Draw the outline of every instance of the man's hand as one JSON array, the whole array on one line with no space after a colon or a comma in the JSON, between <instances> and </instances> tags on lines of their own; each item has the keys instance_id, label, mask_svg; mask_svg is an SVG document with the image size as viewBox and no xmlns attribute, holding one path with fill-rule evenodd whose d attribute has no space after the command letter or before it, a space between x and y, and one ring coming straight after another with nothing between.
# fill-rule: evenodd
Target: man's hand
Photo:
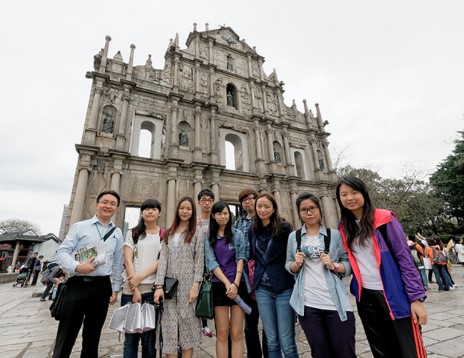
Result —
<instances>
[{"instance_id":1,"label":"man's hand","mask_svg":"<svg viewBox=\"0 0 464 358\"><path fill-rule=\"evenodd\" d=\"M118 293L113 291L109 301L109 302L112 306L115 302L116 304Z\"/></svg>"},{"instance_id":2,"label":"man's hand","mask_svg":"<svg viewBox=\"0 0 464 358\"><path fill-rule=\"evenodd\" d=\"M96 270L96 267L91 263L94 261L95 257L92 257L82 263L77 265L75 269L76 272L82 274L87 274Z\"/></svg>"}]
</instances>

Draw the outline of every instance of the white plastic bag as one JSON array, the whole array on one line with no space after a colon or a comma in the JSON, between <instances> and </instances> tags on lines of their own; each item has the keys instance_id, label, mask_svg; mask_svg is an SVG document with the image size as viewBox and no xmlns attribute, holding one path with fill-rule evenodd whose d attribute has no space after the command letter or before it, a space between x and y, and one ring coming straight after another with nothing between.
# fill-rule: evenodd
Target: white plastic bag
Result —
<instances>
[{"instance_id":1,"label":"white plastic bag","mask_svg":"<svg viewBox=\"0 0 464 358\"><path fill-rule=\"evenodd\" d=\"M153 305L146 302L142 304L138 303L129 303L119 308L114 311L109 324L109 328L120 332L129 333L142 333L156 328L156 313Z\"/></svg>"},{"instance_id":2,"label":"white plastic bag","mask_svg":"<svg viewBox=\"0 0 464 358\"><path fill-rule=\"evenodd\" d=\"M128 304L115 310L114 311L109 324L109 328L120 332L124 332L124 326L127 312L128 308Z\"/></svg>"}]
</instances>

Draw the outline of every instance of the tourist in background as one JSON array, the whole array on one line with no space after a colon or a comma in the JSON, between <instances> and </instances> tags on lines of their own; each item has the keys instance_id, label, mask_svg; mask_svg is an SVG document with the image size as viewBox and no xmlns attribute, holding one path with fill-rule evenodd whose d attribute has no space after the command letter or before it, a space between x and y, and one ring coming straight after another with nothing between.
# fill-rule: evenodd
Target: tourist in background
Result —
<instances>
[{"instance_id":1,"label":"tourist in background","mask_svg":"<svg viewBox=\"0 0 464 358\"><path fill-rule=\"evenodd\" d=\"M322 224L322 213L318 196L308 193L301 193L296 201L296 206L303 224L299 232L300 242L298 248L297 231L291 233L288 242L287 250L286 269L296 277L295 284L290 301L291 305L298 315L299 321L311 348L312 357L318 358L347 357L356 357L355 348L355 319L345 286L338 274L351 275L351 269L346 251L342 243L339 231L335 229L326 229Z\"/></svg>"},{"instance_id":2,"label":"tourist in background","mask_svg":"<svg viewBox=\"0 0 464 358\"><path fill-rule=\"evenodd\" d=\"M289 235L293 228L280 217L276 201L272 195L265 193L258 196L255 202L255 209L256 215L253 225L249 231L251 246L251 258L255 259L256 264L253 284L260 313L267 339L268 353L270 358L281 357L283 352L284 356L290 358L299 357L295 339L295 314L289 302L293 290L294 280L293 276L285 269L287 244Z\"/></svg>"},{"instance_id":3,"label":"tourist in background","mask_svg":"<svg viewBox=\"0 0 464 358\"><path fill-rule=\"evenodd\" d=\"M434 262L434 259L439 252L441 252L440 248L436 241L432 237L426 239L428 246L425 250L425 254L430 260L432 265L432 269L438 286L438 291L449 291L452 285L451 281L445 270L446 262Z\"/></svg>"},{"instance_id":4,"label":"tourist in background","mask_svg":"<svg viewBox=\"0 0 464 358\"><path fill-rule=\"evenodd\" d=\"M262 329L262 347L260 341L258 328L259 320L259 312L254 290L252 287L252 293L243 298L244 300L252 310L250 314L245 315L245 340L247 348L247 355L250 357L254 357L258 358L262 357L267 358L268 354L265 331ZM250 245L248 232L253 223L255 215L255 201L258 194L254 189L243 189L239 194L239 201L242 206L243 214L234 222L234 228L241 231L244 235L247 245ZM251 276L254 277L255 263L255 259L251 259L245 264L244 269L248 276L251 284Z\"/></svg>"},{"instance_id":5,"label":"tourist in background","mask_svg":"<svg viewBox=\"0 0 464 358\"><path fill-rule=\"evenodd\" d=\"M146 302L153 305L153 293L151 289L153 282L155 281L162 235L162 230L158 225L161 209L160 203L154 199L147 199L142 204L140 210L140 217L137 226L128 231L126 237L124 244L124 257L126 278L123 285L121 301L121 307L132 302L142 304ZM142 333L125 333L124 348L124 358L135 358L138 356L139 342L141 342L142 350L142 357L147 358L156 358L155 342L156 338L155 330L150 330Z\"/></svg>"},{"instance_id":6,"label":"tourist in background","mask_svg":"<svg viewBox=\"0 0 464 358\"><path fill-rule=\"evenodd\" d=\"M205 258L207 271L212 273L214 317L216 328L216 358L227 358L229 350L228 343L229 331L231 338L231 357L236 358L242 358L244 353L243 330L244 312L234 300L238 296L242 299L248 295L249 290L248 283L244 267L249 254L247 245L242 232L232 228L232 218L229 208L225 202L219 201L213 205L212 209L208 235L205 240Z\"/></svg>"},{"instance_id":7,"label":"tourist in background","mask_svg":"<svg viewBox=\"0 0 464 358\"><path fill-rule=\"evenodd\" d=\"M154 301L158 304L162 302L164 310L161 323L163 335L163 353L169 358L176 358L179 344L182 348L182 358L189 358L193 357L193 349L199 345L201 338L200 321L195 315L195 306L199 291L199 286L203 278L204 266L204 240L199 236L196 225L196 212L194 199L186 196L180 199L176 207L176 212L174 220L170 228L166 230L161 247L159 263L155 283ZM163 285L166 277L174 278L178 280L177 296L172 299L164 299Z\"/></svg>"},{"instance_id":8,"label":"tourist in background","mask_svg":"<svg viewBox=\"0 0 464 358\"><path fill-rule=\"evenodd\" d=\"M426 353L422 342L420 326L427 323L427 315L423 301L427 297L405 238L402 226L392 212L374 208L369 196L367 186L357 177L344 177L337 182L336 195L341 211L340 233L353 271L353 278L351 282L351 292L356 298L358 310L372 353L376 357L425 357Z\"/></svg>"}]
</instances>

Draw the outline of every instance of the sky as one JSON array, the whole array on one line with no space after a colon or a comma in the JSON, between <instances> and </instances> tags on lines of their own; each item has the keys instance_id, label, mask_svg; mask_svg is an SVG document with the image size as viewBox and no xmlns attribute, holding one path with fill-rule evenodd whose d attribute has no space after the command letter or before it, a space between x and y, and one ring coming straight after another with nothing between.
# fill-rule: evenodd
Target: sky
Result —
<instances>
[{"instance_id":1,"label":"sky","mask_svg":"<svg viewBox=\"0 0 464 358\"><path fill-rule=\"evenodd\" d=\"M399 178L411 171L419 171L426 179L453 150L458 131L464 128L464 23L462 19L464 4L461 0L434 1L430 0L404 0L374 1L370 0L214 1L196 0L160 1L83 0L73 2L24 0L5 2L0 15L0 65L2 70L0 92L0 221L11 218L28 220L38 225L42 234L51 233L58 235L64 205L69 203L77 160L75 146L81 139L92 81L85 78L85 72L93 70L93 57L104 45L106 35L111 35L109 58L121 51L124 61L128 63L131 43L136 45L134 65L143 65L151 53L154 68L163 68L165 52L171 39L178 33L181 48L186 48L185 43L196 22L198 31L204 31L207 22L210 30L228 25L265 59L264 70L267 75L275 68L280 81L285 82L284 102L290 107L294 98L299 110L303 111L303 99L315 113L314 103L319 103L323 120L327 120L332 161L344 165L368 168L379 172L382 177Z\"/></svg>"}]
</instances>

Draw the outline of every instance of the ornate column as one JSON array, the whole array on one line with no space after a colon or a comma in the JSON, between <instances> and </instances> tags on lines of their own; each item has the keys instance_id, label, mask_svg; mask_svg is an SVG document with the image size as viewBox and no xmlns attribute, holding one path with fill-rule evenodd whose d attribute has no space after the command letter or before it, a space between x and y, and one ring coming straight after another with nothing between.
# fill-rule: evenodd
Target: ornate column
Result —
<instances>
[{"instance_id":1,"label":"ornate column","mask_svg":"<svg viewBox=\"0 0 464 358\"><path fill-rule=\"evenodd\" d=\"M169 157L173 158L177 158L178 152L178 127L177 118L178 106L178 102L175 98L172 103L171 110L171 139L170 152Z\"/></svg>"},{"instance_id":2,"label":"ornate column","mask_svg":"<svg viewBox=\"0 0 464 358\"><path fill-rule=\"evenodd\" d=\"M218 161L218 154L217 150L219 137L217 134L217 119L216 112L215 108L211 107L210 132L210 163L213 164L219 164Z\"/></svg>"},{"instance_id":3,"label":"ornate column","mask_svg":"<svg viewBox=\"0 0 464 358\"><path fill-rule=\"evenodd\" d=\"M202 156L201 139L201 108L198 104L195 108L194 116L195 126L195 137L194 142L195 140L194 153L194 161L199 162L203 161L202 160Z\"/></svg>"},{"instance_id":4,"label":"ornate column","mask_svg":"<svg viewBox=\"0 0 464 358\"><path fill-rule=\"evenodd\" d=\"M316 180L315 169L316 169L313 158L313 153L311 149L308 147L306 145L304 149L306 160L305 166L306 165L308 169L307 173L308 171L309 180L312 181Z\"/></svg>"},{"instance_id":5,"label":"ornate column","mask_svg":"<svg viewBox=\"0 0 464 358\"><path fill-rule=\"evenodd\" d=\"M298 210L296 205L296 201L298 197L298 195L296 191L293 190L290 192L291 196L291 204L293 215L294 224L295 228L296 229L300 228L301 224L301 222Z\"/></svg>"},{"instance_id":6,"label":"ornate column","mask_svg":"<svg viewBox=\"0 0 464 358\"><path fill-rule=\"evenodd\" d=\"M131 44L130 47L131 48L129 61L126 75L126 79L129 81L133 80L132 79L133 67L134 51L136 47L134 44Z\"/></svg>"},{"instance_id":7,"label":"ornate column","mask_svg":"<svg viewBox=\"0 0 464 358\"><path fill-rule=\"evenodd\" d=\"M96 136L97 126L97 122L100 104L101 97L103 90L101 87L103 82L97 81L95 87L90 116L88 127L85 131L85 136L84 140L86 145L94 145Z\"/></svg>"},{"instance_id":8,"label":"ornate column","mask_svg":"<svg viewBox=\"0 0 464 358\"><path fill-rule=\"evenodd\" d=\"M323 215L326 226L327 227L337 227L338 223L338 218L336 209L333 200L332 200L327 196L325 195L321 197L324 211L324 215Z\"/></svg>"},{"instance_id":9,"label":"ornate column","mask_svg":"<svg viewBox=\"0 0 464 358\"><path fill-rule=\"evenodd\" d=\"M128 108L130 97L130 90L127 88L125 88L124 93L122 97L122 106L119 127L119 131L117 136L116 145L117 150L123 151L125 148L126 134L127 136L126 129L126 125Z\"/></svg>"},{"instance_id":10,"label":"ornate column","mask_svg":"<svg viewBox=\"0 0 464 358\"><path fill-rule=\"evenodd\" d=\"M175 212L176 206L176 188L177 168L172 166L168 168L167 190L166 219L166 226L170 226L173 221L176 214Z\"/></svg>"},{"instance_id":11,"label":"ornate column","mask_svg":"<svg viewBox=\"0 0 464 358\"><path fill-rule=\"evenodd\" d=\"M322 142L323 143L326 160L327 165L328 169L328 172L333 172L332 162L331 159L329 149L328 150L329 143L327 140L327 138L324 138Z\"/></svg>"},{"instance_id":12,"label":"ornate column","mask_svg":"<svg viewBox=\"0 0 464 358\"><path fill-rule=\"evenodd\" d=\"M270 124L268 124L267 127L267 133L269 157L269 162L274 162L274 155L273 140L273 136L272 129Z\"/></svg>"},{"instance_id":13,"label":"ornate column","mask_svg":"<svg viewBox=\"0 0 464 358\"><path fill-rule=\"evenodd\" d=\"M283 138L285 154L287 173L287 175L293 175L293 165L292 163L288 139L288 126L284 126L283 129Z\"/></svg>"},{"instance_id":14,"label":"ornate column","mask_svg":"<svg viewBox=\"0 0 464 358\"><path fill-rule=\"evenodd\" d=\"M73 206L71 214L70 222L70 226L75 223L82 220L84 206L89 173L87 168L80 168L76 187L76 191L74 195L74 199Z\"/></svg>"},{"instance_id":15,"label":"ornate column","mask_svg":"<svg viewBox=\"0 0 464 358\"><path fill-rule=\"evenodd\" d=\"M200 63L196 61L199 61L197 60L196 59L195 66L195 93L199 92L200 88Z\"/></svg>"},{"instance_id":16,"label":"ornate column","mask_svg":"<svg viewBox=\"0 0 464 358\"><path fill-rule=\"evenodd\" d=\"M111 40L111 38L108 34L105 38L105 44L101 60L99 70L100 73L104 74L106 70L107 58L109 47L109 43Z\"/></svg>"},{"instance_id":17,"label":"ornate column","mask_svg":"<svg viewBox=\"0 0 464 358\"><path fill-rule=\"evenodd\" d=\"M178 75L179 69L179 60L178 56L175 56L174 59L174 67L173 86L173 90L176 94L178 91L178 81L179 73Z\"/></svg>"},{"instance_id":18,"label":"ornate column","mask_svg":"<svg viewBox=\"0 0 464 358\"><path fill-rule=\"evenodd\" d=\"M317 171L320 171L321 169L318 158L316 143L316 140L313 134L310 137L310 145L312 150L313 158L314 165Z\"/></svg>"}]
</instances>

